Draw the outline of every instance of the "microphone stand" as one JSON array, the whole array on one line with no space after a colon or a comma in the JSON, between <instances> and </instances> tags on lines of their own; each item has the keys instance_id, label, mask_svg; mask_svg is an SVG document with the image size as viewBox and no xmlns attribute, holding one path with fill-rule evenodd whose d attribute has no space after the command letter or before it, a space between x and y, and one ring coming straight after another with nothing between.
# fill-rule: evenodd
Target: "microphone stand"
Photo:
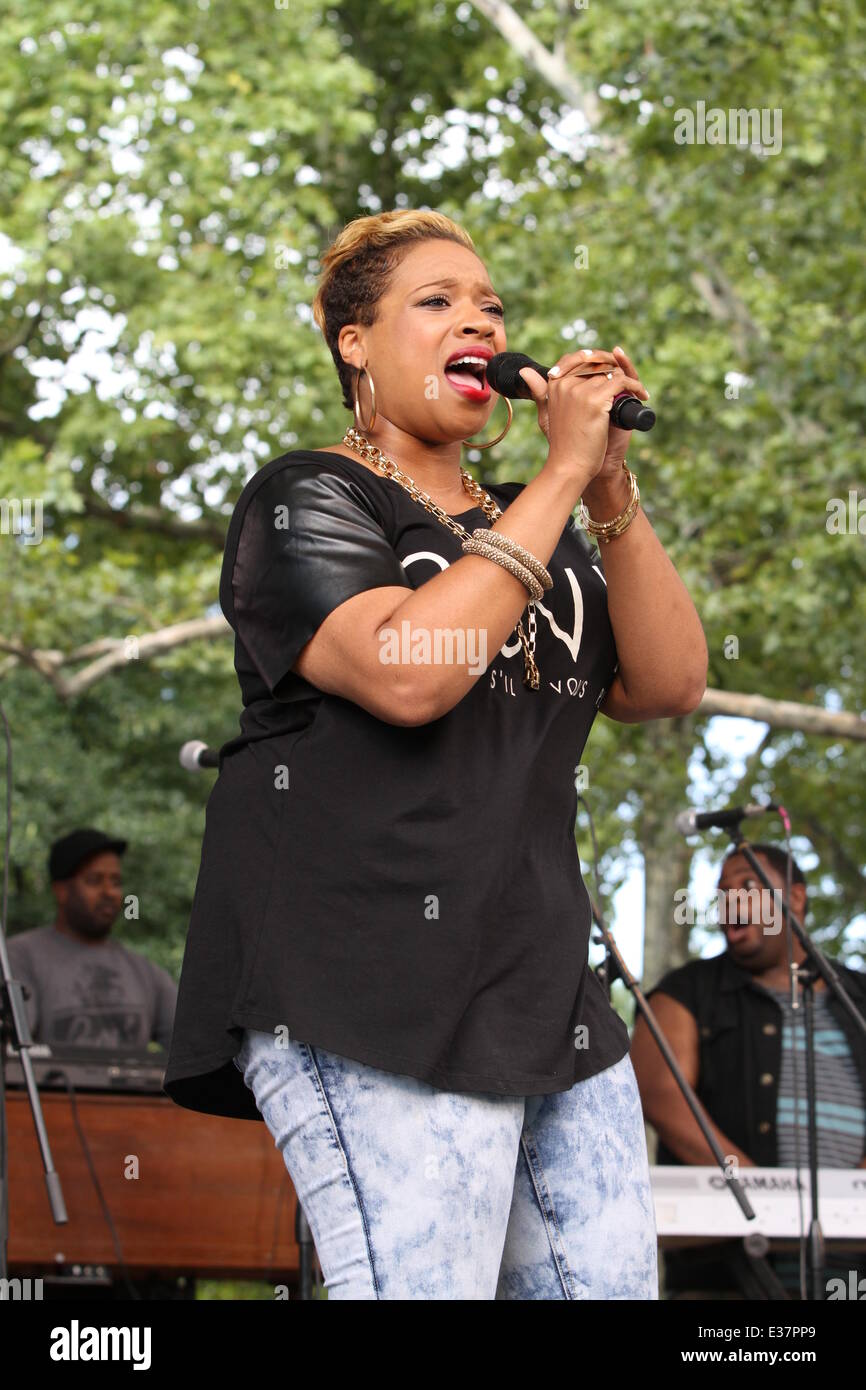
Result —
<instances>
[{"instance_id":1,"label":"microphone stand","mask_svg":"<svg viewBox=\"0 0 866 1390\"><path fill-rule=\"evenodd\" d=\"M619 977L633 995L637 1009L643 1017L702 1133L715 1158L727 1186L747 1220L755 1220L755 1213L738 1179L728 1173L725 1155L711 1128L707 1114L685 1076L675 1055L663 1033L638 981L630 972L592 896L588 894L593 918L607 952L605 964L610 979Z\"/></svg>"},{"instance_id":2,"label":"microphone stand","mask_svg":"<svg viewBox=\"0 0 866 1390\"><path fill-rule=\"evenodd\" d=\"M605 959L600 971L608 996L613 977L621 979L633 996L637 1008L643 1017L702 1133L716 1160L726 1184L747 1220L755 1220L755 1213L737 1178L729 1175L726 1166L726 1158L710 1126L709 1118L684 1074L677 1059L660 1028L653 1012L637 980L629 970L602 915L601 909L586 889L593 919L600 933L605 950ZM578 793L577 800L584 805L589 820L594 856L594 870L597 890L600 894L598 867L599 854L593 819L586 798Z\"/></svg>"},{"instance_id":3,"label":"microphone stand","mask_svg":"<svg viewBox=\"0 0 866 1390\"><path fill-rule=\"evenodd\" d=\"M808 1145L808 1158L811 1211L808 1242L811 1291L811 1301L823 1301L822 1280L825 1250L819 1212L814 1026L814 1006L813 987L816 980L821 978L843 1007L857 1028L866 1036L866 1022L844 987L831 963L812 943L803 924L791 910L784 892L774 887L760 862L747 843L738 823L726 828L736 851L743 856L767 890L773 893L780 892L784 916L808 958L793 970L793 984L802 986L805 1027Z\"/></svg>"},{"instance_id":4,"label":"microphone stand","mask_svg":"<svg viewBox=\"0 0 866 1390\"><path fill-rule=\"evenodd\" d=\"M314 1246L310 1227L300 1201L297 1199L295 1221L295 1237L299 1252L299 1301L312 1301Z\"/></svg>"},{"instance_id":5,"label":"microphone stand","mask_svg":"<svg viewBox=\"0 0 866 1390\"><path fill-rule=\"evenodd\" d=\"M43 1168L48 1200L54 1224L63 1225L68 1219L59 1174L55 1169L29 1050L34 1045L25 1008L22 983L12 978L7 951L3 924L0 920L0 1277L5 1283L8 1273L9 1207L6 1092L5 1071L7 1041L18 1052L27 1091L32 1119Z\"/></svg>"},{"instance_id":6,"label":"microphone stand","mask_svg":"<svg viewBox=\"0 0 866 1390\"><path fill-rule=\"evenodd\" d=\"M677 1059L660 1028L653 1012L636 979L629 970L592 896L588 894L593 918L602 938L606 951L605 961L597 973L605 972L605 987L609 990L611 980L619 977L633 995L636 1006L642 1015L717 1163L725 1183L747 1220L756 1220L756 1215L738 1179L727 1171L726 1158L710 1126L709 1117L682 1071ZM731 1258L733 1271L740 1282L747 1298L762 1298L777 1301L788 1300L788 1294L766 1259L770 1244L761 1232L752 1232L743 1238L742 1245Z\"/></svg>"},{"instance_id":7,"label":"microphone stand","mask_svg":"<svg viewBox=\"0 0 866 1390\"><path fill-rule=\"evenodd\" d=\"M68 1221L60 1177L54 1165L29 1049L35 1045L30 1029L22 982L13 979L7 949L4 918L6 909L12 820L12 751L10 730L5 713L0 705L0 719L3 725L7 752L6 771L6 821L2 884L2 908L0 912L0 1261L1 1299L7 1296L9 1220L8 1140L5 1069L7 1040L19 1054L43 1169L48 1201L55 1224L62 1225Z\"/></svg>"},{"instance_id":8,"label":"microphone stand","mask_svg":"<svg viewBox=\"0 0 866 1390\"><path fill-rule=\"evenodd\" d=\"M11 1211L8 1196L8 1138L6 1092L6 1057L7 1041L11 1043L19 1055L42 1165L51 1215L56 1226L63 1226L68 1219L60 1180L51 1151L29 1049L35 1047L24 1000L24 987L19 980L14 980L6 947L6 931L0 918L0 1277L6 1290L8 1271L8 1217Z\"/></svg>"}]
</instances>

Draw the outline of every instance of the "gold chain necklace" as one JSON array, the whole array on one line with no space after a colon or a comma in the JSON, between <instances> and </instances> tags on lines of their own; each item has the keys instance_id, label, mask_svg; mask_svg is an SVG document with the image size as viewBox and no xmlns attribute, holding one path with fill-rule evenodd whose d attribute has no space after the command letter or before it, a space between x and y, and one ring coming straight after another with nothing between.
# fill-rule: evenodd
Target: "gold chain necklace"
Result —
<instances>
[{"instance_id":1,"label":"gold chain necklace","mask_svg":"<svg viewBox=\"0 0 866 1390\"><path fill-rule=\"evenodd\" d=\"M378 470L396 482L429 512L452 532L464 539L471 539L470 535L460 523L446 513L402 471L396 463L351 426L341 441L374 465ZM540 689L540 677L534 654L536 631L535 601L530 598L528 605L530 636L528 640L522 624L519 618L515 627L524 652L524 685L533 690ZM460 471L464 489L482 509L492 525L503 514L497 504L462 465Z\"/></svg>"}]
</instances>

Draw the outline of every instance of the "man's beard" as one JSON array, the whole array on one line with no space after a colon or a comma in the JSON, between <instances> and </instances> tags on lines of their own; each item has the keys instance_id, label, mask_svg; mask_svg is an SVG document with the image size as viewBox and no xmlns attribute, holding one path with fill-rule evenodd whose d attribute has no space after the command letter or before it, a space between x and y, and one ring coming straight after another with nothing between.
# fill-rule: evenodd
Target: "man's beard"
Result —
<instances>
[{"instance_id":1,"label":"man's beard","mask_svg":"<svg viewBox=\"0 0 866 1390\"><path fill-rule=\"evenodd\" d=\"M94 916L80 906L68 904L66 916L69 926L80 935L95 940L103 939L111 933L114 917L107 914L100 916Z\"/></svg>"}]
</instances>

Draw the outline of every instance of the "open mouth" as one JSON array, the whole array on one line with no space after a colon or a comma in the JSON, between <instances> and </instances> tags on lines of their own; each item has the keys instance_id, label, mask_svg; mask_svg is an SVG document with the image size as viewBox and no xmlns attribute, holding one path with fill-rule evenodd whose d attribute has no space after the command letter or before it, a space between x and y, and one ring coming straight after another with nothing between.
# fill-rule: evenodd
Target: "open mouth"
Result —
<instances>
[{"instance_id":1,"label":"open mouth","mask_svg":"<svg viewBox=\"0 0 866 1390\"><path fill-rule=\"evenodd\" d=\"M486 380L486 359L468 353L445 366L445 375L452 387L468 397L480 401L487 400L492 392Z\"/></svg>"},{"instance_id":2,"label":"open mouth","mask_svg":"<svg viewBox=\"0 0 866 1390\"><path fill-rule=\"evenodd\" d=\"M747 939L752 929L753 924L749 922L741 923L728 923L725 927L725 934L729 942L733 944L737 944Z\"/></svg>"}]
</instances>

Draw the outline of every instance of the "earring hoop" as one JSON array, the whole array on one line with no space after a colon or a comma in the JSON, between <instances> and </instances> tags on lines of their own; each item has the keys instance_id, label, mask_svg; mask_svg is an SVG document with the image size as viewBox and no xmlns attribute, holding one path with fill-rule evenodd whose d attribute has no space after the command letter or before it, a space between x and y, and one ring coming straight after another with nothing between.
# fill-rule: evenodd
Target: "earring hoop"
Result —
<instances>
[{"instance_id":1,"label":"earring hoop","mask_svg":"<svg viewBox=\"0 0 866 1390\"><path fill-rule=\"evenodd\" d=\"M497 443L507 434L513 419L513 409L509 397L503 397L508 411L508 420L506 425L502 432L493 439L484 443L473 443L467 438L461 442L470 448L482 450L488 448Z\"/></svg>"},{"instance_id":2,"label":"earring hoop","mask_svg":"<svg viewBox=\"0 0 866 1390\"><path fill-rule=\"evenodd\" d=\"M376 412L375 389L372 377L369 371L366 367L359 368L354 387L354 407L353 411L356 428L362 434L369 432L374 426L376 419ZM362 373L367 375L371 393L372 415L369 423L365 424L359 419L359 387Z\"/></svg>"}]
</instances>

